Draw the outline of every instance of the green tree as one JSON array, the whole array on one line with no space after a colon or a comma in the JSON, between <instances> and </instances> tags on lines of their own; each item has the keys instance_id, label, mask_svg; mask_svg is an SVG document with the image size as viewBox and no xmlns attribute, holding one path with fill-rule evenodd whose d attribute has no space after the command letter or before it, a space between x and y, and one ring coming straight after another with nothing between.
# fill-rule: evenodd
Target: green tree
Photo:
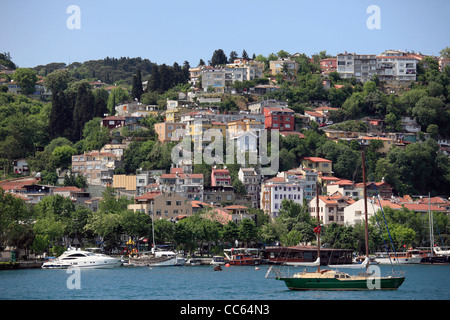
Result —
<instances>
[{"instance_id":1,"label":"green tree","mask_svg":"<svg viewBox=\"0 0 450 320\"><path fill-rule=\"evenodd\" d=\"M74 132L73 137L75 141L82 140L82 132L84 127L87 122L93 118L94 102L94 97L91 90L86 82L82 82L79 86L78 89L75 105L73 112L73 126Z\"/></svg>"},{"instance_id":2,"label":"green tree","mask_svg":"<svg viewBox=\"0 0 450 320\"><path fill-rule=\"evenodd\" d=\"M114 115L115 113L115 106L130 100L130 97L128 93L124 88L120 87L115 87L117 88L112 89L107 102L107 106L109 113L109 115Z\"/></svg>"},{"instance_id":3,"label":"green tree","mask_svg":"<svg viewBox=\"0 0 450 320\"><path fill-rule=\"evenodd\" d=\"M133 77L132 83L131 98L136 99L139 101L143 93L142 80L141 75L141 71L138 69L136 73Z\"/></svg>"},{"instance_id":4,"label":"green tree","mask_svg":"<svg viewBox=\"0 0 450 320\"><path fill-rule=\"evenodd\" d=\"M72 162L72 155L73 155L77 154L77 150L72 147L68 145L64 145L64 146L57 147L53 150L52 155L55 157L57 166L63 169L66 169L70 167Z\"/></svg>"},{"instance_id":5,"label":"green tree","mask_svg":"<svg viewBox=\"0 0 450 320\"><path fill-rule=\"evenodd\" d=\"M258 236L257 228L253 220L246 218L242 220L238 226L238 229L239 239L244 242L247 248L252 241L256 241Z\"/></svg>"},{"instance_id":6,"label":"green tree","mask_svg":"<svg viewBox=\"0 0 450 320\"><path fill-rule=\"evenodd\" d=\"M18 82L21 88L21 92L26 95L31 94L35 92L35 86L38 79L35 71L29 68L19 68L14 71L13 77L14 81Z\"/></svg>"},{"instance_id":7,"label":"green tree","mask_svg":"<svg viewBox=\"0 0 450 320\"><path fill-rule=\"evenodd\" d=\"M210 63L210 65L214 67L218 65L223 65L227 63L228 61L227 57L223 50L222 49L218 49L216 50L215 50L212 56Z\"/></svg>"}]
</instances>

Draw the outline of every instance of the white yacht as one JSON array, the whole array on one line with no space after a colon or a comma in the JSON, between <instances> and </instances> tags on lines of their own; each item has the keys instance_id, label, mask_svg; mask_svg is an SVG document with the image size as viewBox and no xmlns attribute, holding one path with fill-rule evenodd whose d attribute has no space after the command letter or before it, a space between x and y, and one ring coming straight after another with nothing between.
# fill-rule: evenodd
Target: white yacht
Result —
<instances>
[{"instance_id":1,"label":"white yacht","mask_svg":"<svg viewBox=\"0 0 450 320\"><path fill-rule=\"evenodd\" d=\"M111 257L107 255L98 253L73 249L69 249L57 258L50 261L44 263L42 266L43 269L66 269L70 267L89 268L111 268L120 266L122 263L121 259Z\"/></svg>"}]
</instances>

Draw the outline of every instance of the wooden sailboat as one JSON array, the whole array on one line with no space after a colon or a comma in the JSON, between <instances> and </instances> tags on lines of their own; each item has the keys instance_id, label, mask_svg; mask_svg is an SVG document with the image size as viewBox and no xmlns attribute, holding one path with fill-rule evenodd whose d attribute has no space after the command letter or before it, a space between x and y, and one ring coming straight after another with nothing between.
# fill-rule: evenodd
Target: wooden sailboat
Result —
<instances>
[{"instance_id":1,"label":"wooden sailboat","mask_svg":"<svg viewBox=\"0 0 450 320\"><path fill-rule=\"evenodd\" d=\"M371 290L375 289L388 290L395 290L404 282L405 278L403 275L399 276L392 276L382 277L372 273L368 273L369 269L368 230L367 202L366 189L365 168L364 155L362 152L363 176L365 207L365 227L366 259L362 265L366 270L356 276L334 270L320 268L320 263L317 263L317 271L307 271L299 272L291 276L284 277L277 271L275 271L276 275L274 279L284 281L289 290ZM317 188L316 197L317 227L313 230L317 235L317 256L320 257L320 233L319 210L318 185ZM270 268L266 276L270 273ZM344 266L335 266L343 268Z\"/></svg>"}]
</instances>

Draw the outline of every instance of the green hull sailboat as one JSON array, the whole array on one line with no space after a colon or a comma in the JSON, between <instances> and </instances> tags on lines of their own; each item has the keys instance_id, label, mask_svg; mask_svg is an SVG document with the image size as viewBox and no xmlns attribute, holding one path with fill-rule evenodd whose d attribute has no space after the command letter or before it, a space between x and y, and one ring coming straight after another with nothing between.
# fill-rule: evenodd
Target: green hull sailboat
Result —
<instances>
[{"instance_id":1,"label":"green hull sailboat","mask_svg":"<svg viewBox=\"0 0 450 320\"><path fill-rule=\"evenodd\" d=\"M325 270L318 272L304 272L298 273L291 277L277 277L276 280L283 280L288 288L291 290L371 290L377 289L382 290L396 290L404 282L405 278L403 277L376 277L371 274L367 274L352 276L346 273L330 270Z\"/></svg>"},{"instance_id":2,"label":"green hull sailboat","mask_svg":"<svg viewBox=\"0 0 450 320\"><path fill-rule=\"evenodd\" d=\"M362 155L365 208L365 225L366 259L361 265L331 266L329 267L354 268L366 269L357 275L351 275L335 270L320 270L320 258L313 263L298 263L298 266L317 266L317 271L305 271L299 272L291 276L282 276L280 272L274 269L275 279L284 281L289 290L295 290L366 290L397 290L405 280L404 274L382 277L376 274L374 269L372 270L369 266L368 233L367 199L366 192L366 187L364 153ZM317 227L313 230L317 235L317 257L320 257L320 232L321 231L319 217L319 193L317 188L316 197ZM266 276L271 272L272 268L270 268Z\"/></svg>"}]
</instances>

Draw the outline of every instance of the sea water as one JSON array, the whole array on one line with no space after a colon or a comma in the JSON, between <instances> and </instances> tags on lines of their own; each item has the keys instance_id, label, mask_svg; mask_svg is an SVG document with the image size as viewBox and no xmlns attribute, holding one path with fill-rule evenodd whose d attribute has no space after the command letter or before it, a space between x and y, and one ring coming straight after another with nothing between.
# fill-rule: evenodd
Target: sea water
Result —
<instances>
[{"instance_id":1,"label":"sea water","mask_svg":"<svg viewBox=\"0 0 450 320\"><path fill-rule=\"evenodd\" d=\"M100 269L82 270L77 273L67 270L55 270L29 269L0 271L0 300L7 300L191 300L221 300L234 301L257 300L263 301L272 300L450 300L450 265L403 265L397 268L406 273L406 280L398 290L390 291L289 291L283 282L270 278L264 278L270 265L263 265L256 268L252 266L239 266L223 267L221 271L214 271L212 266L156 267L121 267L110 269ZM380 266L382 276L391 270L391 266Z\"/></svg>"}]
</instances>

